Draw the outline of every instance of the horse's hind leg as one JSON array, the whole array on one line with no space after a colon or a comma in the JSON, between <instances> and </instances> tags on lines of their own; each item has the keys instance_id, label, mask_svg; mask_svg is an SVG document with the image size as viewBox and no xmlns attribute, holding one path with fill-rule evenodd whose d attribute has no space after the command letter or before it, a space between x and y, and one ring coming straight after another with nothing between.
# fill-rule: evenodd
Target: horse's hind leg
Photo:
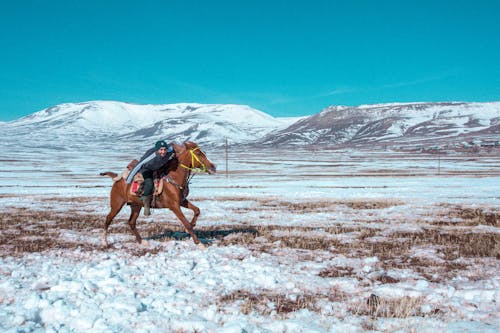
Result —
<instances>
[{"instance_id":1,"label":"horse's hind leg","mask_svg":"<svg viewBox=\"0 0 500 333\"><path fill-rule=\"evenodd\" d=\"M183 207L187 208L193 211L194 215L190 223L191 227L193 227L193 229L196 225L196 222L200 214L200 210L197 206L193 205L190 201L186 200L182 203L182 207Z\"/></svg>"},{"instance_id":2,"label":"horse's hind leg","mask_svg":"<svg viewBox=\"0 0 500 333\"><path fill-rule=\"evenodd\" d=\"M102 237L103 245L106 249L109 245L107 241L107 233L109 226L114 218L120 211L125 203L123 202L111 202L111 209L108 215L107 215L103 233Z\"/></svg>"},{"instance_id":3,"label":"horse's hind leg","mask_svg":"<svg viewBox=\"0 0 500 333\"><path fill-rule=\"evenodd\" d=\"M140 213L142 206L138 204L132 204L131 207L131 214L129 218L128 223L130 227L132 232L136 238L137 242L140 244L147 245L147 242L142 240L142 239L136 228L136 221Z\"/></svg>"}]
</instances>

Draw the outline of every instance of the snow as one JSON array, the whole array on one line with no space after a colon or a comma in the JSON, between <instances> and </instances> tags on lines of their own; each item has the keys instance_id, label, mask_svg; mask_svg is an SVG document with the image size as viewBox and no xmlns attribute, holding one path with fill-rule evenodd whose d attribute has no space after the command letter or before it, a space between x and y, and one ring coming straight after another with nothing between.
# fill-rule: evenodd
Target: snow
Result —
<instances>
[{"instance_id":1,"label":"snow","mask_svg":"<svg viewBox=\"0 0 500 333\"><path fill-rule=\"evenodd\" d=\"M253 141L274 130L285 128L300 118L275 118L265 113L245 105L182 103L173 104L143 105L126 103L115 101L90 101L79 103L66 103L51 107L15 121L0 124L9 142L10 137L23 135L23 141L41 141L47 146L58 147L69 138L73 149L78 145L86 145L89 139L107 145L118 142L142 144L160 139L185 141L189 140L217 146L223 146L227 137L233 143Z\"/></svg>"},{"instance_id":2,"label":"snow","mask_svg":"<svg viewBox=\"0 0 500 333\"><path fill-rule=\"evenodd\" d=\"M263 128L276 128L277 124L276 118L245 105L183 103L171 104L143 105L126 103L114 101L92 101L80 103L66 103L44 110L10 123L11 125L24 126L50 121L57 121L74 122L76 126L80 126L87 129L115 130L120 128L130 130L130 126L136 129L148 126L160 121L177 118L188 112L193 116L202 117L205 121L222 120L227 120L234 123L257 124ZM294 121L295 118L280 118L278 122L288 123Z\"/></svg>"},{"instance_id":3,"label":"snow","mask_svg":"<svg viewBox=\"0 0 500 333\"><path fill-rule=\"evenodd\" d=\"M353 119L351 125L344 128L345 137L332 139L335 144L347 141L343 138L351 139L355 138L357 143L362 137L368 144L374 141L390 143L402 139L415 142L421 140L428 140L433 137L441 141L454 137L468 134L476 136L486 135L480 131L495 132L488 128L500 117L500 102L478 103L455 102L439 103L421 103L396 103L365 105L354 107L330 107L317 114L323 117L328 117L329 129L345 122L346 119ZM313 116L312 128L303 128L302 135L308 134L309 138L314 139L313 132L321 136L321 129L316 128L316 124L319 120L317 116ZM381 134L380 123L391 124ZM494 138L494 133L490 136L485 136L490 140Z\"/></svg>"},{"instance_id":4,"label":"snow","mask_svg":"<svg viewBox=\"0 0 500 333\"><path fill-rule=\"evenodd\" d=\"M75 245L51 246L45 250L17 253L5 245L0 245L0 330L7 332L301 332L469 331L496 332L500 329L500 283L498 258L492 257L467 257L447 258L441 244L414 243L403 256L402 246L390 258L363 251L362 243L404 245L413 236L433 229L442 233L471 231L480 235L500 235L497 225L464 225L462 218L449 215L452 207L464 207L498 213L500 176L496 167L500 161L498 156L454 157L441 159L439 176L435 157L424 155L409 156L393 152L280 150L276 151L243 149L230 152L229 172L226 176L223 151L203 149L220 167L217 176L199 175L192 180L190 198L202 211L196 231L211 227L229 234L221 238L206 238L207 248L201 251L189 238L148 237L149 246L137 246L127 228L128 207L124 209L110 229L110 249L101 248L101 226L108 211L107 197L111 186L111 179L97 176L100 171L121 171L132 157L125 149L101 151L98 145L77 151L59 151L43 148L33 151L22 149L14 152L2 145L0 152L0 207L9 220L2 220L2 243L15 236L11 230L53 230L53 240ZM407 298L417 301L410 315L400 317L371 316L366 310L366 301L372 293L387 302L402 302ZM139 232L157 225L168 231L181 225L170 211L153 210L153 216L139 219ZM296 248L286 242L291 239L310 241L321 238L330 243L319 249ZM278 312L280 304L297 302L309 294L314 298L311 305L288 312ZM398 265L406 256L428 265ZM251 230L258 230L259 236L246 243L241 239ZM77 217L76 224L58 225L66 215ZM436 230L435 222L458 223ZM447 264L457 268L453 274L442 270ZM23 214L32 214L35 219L17 220ZM27 233L33 241L44 235L35 233ZM18 242L30 242L28 238L18 238ZM388 276L392 281L380 282Z\"/></svg>"},{"instance_id":5,"label":"snow","mask_svg":"<svg viewBox=\"0 0 500 333\"><path fill-rule=\"evenodd\" d=\"M482 140L496 141L493 125L500 116L500 102L482 103L401 103L366 105L355 107L330 107L315 115L308 117L274 117L246 105L182 103L173 104L143 105L111 101L90 101L79 103L68 103L54 106L18 120L0 124L0 128L5 138L4 143L15 147L21 134L23 141L39 142L45 147L64 149L68 146L75 149L88 145L88 141L98 142L104 147L110 147L119 143L140 147L160 139L171 141L194 141L210 147L221 147L227 144L261 144L270 145L274 143L300 146L317 143L373 145L385 142L389 146L428 144L468 142L474 139L478 142ZM331 129L339 126L343 128L333 134ZM350 125L345 122L349 119L353 121ZM72 134L68 143L68 133Z\"/></svg>"}]
</instances>

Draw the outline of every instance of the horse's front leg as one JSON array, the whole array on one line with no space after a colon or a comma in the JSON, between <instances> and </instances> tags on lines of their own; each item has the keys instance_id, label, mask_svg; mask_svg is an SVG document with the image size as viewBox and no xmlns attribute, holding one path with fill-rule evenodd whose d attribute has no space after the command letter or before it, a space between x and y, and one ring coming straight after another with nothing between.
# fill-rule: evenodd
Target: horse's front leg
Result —
<instances>
[{"instance_id":1,"label":"horse's front leg","mask_svg":"<svg viewBox=\"0 0 500 333\"><path fill-rule=\"evenodd\" d=\"M136 228L136 221L140 213L142 206L138 204L135 203L130 206L131 208L131 214L129 218L128 223L130 227L132 232L136 238L136 241L140 244L147 245L147 242L142 240L142 239Z\"/></svg>"},{"instance_id":2,"label":"horse's front leg","mask_svg":"<svg viewBox=\"0 0 500 333\"><path fill-rule=\"evenodd\" d=\"M199 244L200 242L198 238L194 232L193 227L182 212L180 206L175 206L170 209L174 212L174 213L179 219L182 223L184 227L189 234L192 238L195 244Z\"/></svg>"},{"instance_id":3,"label":"horse's front leg","mask_svg":"<svg viewBox=\"0 0 500 333\"><path fill-rule=\"evenodd\" d=\"M190 224L193 228L196 226L196 222L200 214L200 210L197 206L193 205L190 201L186 200L185 200L182 205L182 207L184 207L193 211L194 214Z\"/></svg>"}]
</instances>

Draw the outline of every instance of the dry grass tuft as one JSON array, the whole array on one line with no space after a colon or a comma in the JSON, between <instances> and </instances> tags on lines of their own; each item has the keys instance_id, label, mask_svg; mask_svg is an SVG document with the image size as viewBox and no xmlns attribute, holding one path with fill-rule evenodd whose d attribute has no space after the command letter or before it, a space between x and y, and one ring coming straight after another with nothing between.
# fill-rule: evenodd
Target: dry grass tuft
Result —
<instances>
[{"instance_id":1,"label":"dry grass tuft","mask_svg":"<svg viewBox=\"0 0 500 333\"><path fill-rule=\"evenodd\" d=\"M47 250L66 249L78 249L86 251L92 251L96 248L88 244L80 244L63 241L56 237L52 238L48 237L49 238L43 238L19 241L14 244L9 244L7 248L10 249L11 255L18 255L26 253L38 252L42 252Z\"/></svg>"},{"instance_id":2,"label":"dry grass tuft","mask_svg":"<svg viewBox=\"0 0 500 333\"><path fill-rule=\"evenodd\" d=\"M218 226L214 228L221 228L228 227L232 234L221 241L221 245L232 245L236 244L257 246L260 245L262 250L274 247L310 250L331 250L332 246L337 246L344 247L337 240L330 237L334 235L359 231L363 237L369 236L376 232L371 229L361 229L357 227L339 227L323 228L323 232L320 235L311 237L303 237L299 235L306 235L311 232L316 232L317 228L310 227L272 226L259 226L252 228L238 228L227 226ZM196 231L201 236L206 228L201 228ZM239 233L234 235L233 231ZM258 236L258 241L255 240Z\"/></svg>"},{"instance_id":3,"label":"dry grass tuft","mask_svg":"<svg viewBox=\"0 0 500 333\"><path fill-rule=\"evenodd\" d=\"M280 294L269 291L262 291L260 294L242 290L238 290L228 295L223 296L216 301L219 308L223 307L227 303L239 302L240 311L244 314L248 314L255 312L261 315L269 315L273 312L277 314L285 314L297 311L303 309L319 312L321 309L315 304L319 298L324 298L327 296L313 294L291 295Z\"/></svg>"},{"instance_id":4,"label":"dry grass tuft","mask_svg":"<svg viewBox=\"0 0 500 333\"><path fill-rule=\"evenodd\" d=\"M333 208L334 204L330 201L322 201L302 202L296 203L298 202L276 201L265 201L261 203L262 207L274 209L282 209L286 210L290 212L303 213L307 213L320 211L324 211L329 208Z\"/></svg>"},{"instance_id":5,"label":"dry grass tuft","mask_svg":"<svg viewBox=\"0 0 500 333\"><path fill-rule=\"evenodd\" d=\"M363 200L341 201L320 201L322 200L315 201L293 202L278 200L270 200L266 201L260 200L260 204L262 209L284 210L295 213L303 213L322 212L331 210L331 211L335 210L337 205L344 205L355 210L374 209L382 209L391 207L402 204L402 202L391 200Z\"/></svg>"},{"instance_id":6,"label":"dry grass tuft","mask_svg":"<svg viewBox=\"0 0 500 333\"><path fill-rule=\"evenodd\" d=\"M321 271L319 274L320 277L330 278L351 277L356 276L356 272L355 274L353 267L331 267Z\"/></svg>"},{"instance_id":7,"label":"dry grass tuft","mask_svg":"<svg viewBox=\"0 0 500 333\"><path fill-rule=\"evenodd\" d=\"M291 237L285 237L287 238L279 237L273 237L274 242L279 241L279 246L283 247L295 249L312 250L328 250L340 243L338 241L324 238L313 238Z\"/></svg>"},{"instance_id":8,"label":"dry grass tuft","mask_svg":"<svg viewBox=\"0 0 500 333\"><path fill-rule=\"evenodd\" d=\"M339 202L339 204L343 204L353 209L359 210L372 209L383 209L399 205L403 204L402 203L397 201L387 200L372 201L368 201L354 200L356 201L351 201Z\"/></svg>"},{"instance_id":9,"label":"dry grass tuft","mask_svg":"<svg viewBox=\"0 0 500 333\"><path fill-rule=\"evenodd\" d=\"M386 274L384 274L377 278L377 281L381 282L383 284L392 284L400 282L399 280L392 277Z\"/></svg>"},{"instance_id":10,"label":"dry grass tuft","mask_svg":"<svg viewBox=\"0 0 500 333\"><path fill-rule=\"evenodd\" d=\"M460 206L454 206L448 211L441 215L446 219L445 221L439 220L434 222L434 224L439 225L466 226L489 225L497 227L500 227L500 213L495 211L488 211L482 208L467 208ZM455 220L459 219L459 221Z\"/></svg>"},{"instance_id":11,"label":"dry grass tuft","mask_svg":"<svg viewBox=\"0 0 500 333\"><path fill-rule=\"evenodd\" d=\"M406 238L405 242L400 243L401 247L407 249L416 246L427 246L434 245L440 247L440 252L444 254L446 260L454 260L460 257L495 257L499 256L500 246L500 234L464 232L460 230L444 232L439 229L426 229L422 232L414 233L396 233L391 236L395 238Z\"/></svg>"},{"instance_id":12,"label":"dry grass tuft","mask_svg":"<svg viewBox=\"0 0 500 333\"><path fill-rule=\"evenodd\" d=\"M385 299L372 294L367 300L366 302L355 304L351 304L350 309L351 312L357 315L361 315L382 318L405 318L419 316L424 318L427 314L422 313L421 308L424 303L424 299L420 297L416 298L406 296L398 299Z\"/></svg>"},{"instance_id":13,"label":"dry grass tuft","mask_svg":"<svg viewBox=\"0 0 500 333\"><path fill-rule=\"evenodd\" d=\"M241 312L246 315L253 313L268 316L272 314L283 315L303 309L307 309L314 312L321 312L320 301L335 302L342 302L348 304L348 311L354 315L361 316L367 316L383 318L405 318L417 316L423 317L437 314L440 310L435 310L425 314L420 310L425 300L422 298L404 297L396 299L385 299L372 294L365 302L351 301L352 297L342 292L333 292L329 295L309 293L311 294L287 295L265 290L258 293L244 290L239 290L230 294L220 297L216 302L219 309L223 309L227 303L237 303Z\"/></svg>"},{"instance_id":14,"label":"dry grass tuft","mask_svg":"<svg viewBox=\"0 0 500 333\"><path fill-rule=\"evenodd\" d=\"M93 214L82 214L75 211L69 211L65 213L51 211L49 210L43 211L23 209L18 209L13 212L6 212L0 216L0 257L9 256L18 256L28 253L62 249L86 251L90 252L103 249L99 246L84 240L88 237L92 238L97 236L99 240L104 224L105 217ZM121 233L130 233L125 219L117 219L110 228L111 233L123 232ZM155 249L146 249L138 247L129 250L131 255L140 256L159 251ZM60 236L62 231L68 231L75 232L82 236L75 240L69 241Z\"/></svg>"},{"instance_id":15,"label":"dry grass tuft","mask_svg":"<svg viewBox=\"0 0 500 333\"><path fill-rule=\"evenodd\" d=\"M43 202L48 202L59 203L63 202L68 203L99 203L104 201L108 199L104 197L96 197L92 196L90 197L57 197L41 198L40 201Z\"/></svg>"},{"instance_id":16,"label":"dry grass tuft","mask_svg":"<svg viewBox=\"0 0 500 333\"><path fill-rule=\"evenodd\" d=\"M452 260L458 259L460 257L498 257L500 254L500 234L470 233L448 233L430 232L429 238L430 238L432 244L436 244L442 247L442 252L445 256L445 259Z\"/></svg>"},{"instance_id":17,"label":"dry grass tuft","mask_svg":"<svg viewBox=\"0 0 500 333\"><path fill-rule=\"evenodd\" d=\"M394 259L408 253L412 245L411 241L401 241L399 240L392 242L390 240L386 241L382 241L365 245L369 253L369 256L375 256L382 260L389 260Z\"/></svg>"}]
</instances>

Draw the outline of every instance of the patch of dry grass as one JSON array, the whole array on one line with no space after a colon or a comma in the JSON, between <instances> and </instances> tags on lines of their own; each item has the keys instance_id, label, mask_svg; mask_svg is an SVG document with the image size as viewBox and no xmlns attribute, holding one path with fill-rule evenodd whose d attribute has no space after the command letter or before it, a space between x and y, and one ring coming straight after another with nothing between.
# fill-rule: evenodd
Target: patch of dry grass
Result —
<instances>
[{"instance_id":1,"label":"patch of dry grass","mask_svg":"<svg viewBox=\"0 0 500 333\"><path fill-rule=\"evenodd\" d=\"M407 239L403 246L409 247L427 245L435 245L440 247L440 252L444 254L445 259L454 260L460 257L500 257L500 234L490 233L484 233L468 232L461 230L457 230L443 231L439 229L425 229L424 232L410 233L394 233L392 237L400 238L402 237Z\"/></svg>"},{"instance_id":2,"label":"patch of dry grass","mask_svg":"<svg viewBox=\"0 0 500 333\"><path fill-rule=\"evenodd\" d=\"M277 314L284 314L300 310L305 308L314 311L318 310L315 304L315 296L311 295L302 295L298 296L294 299L290 299L287 295L281 294L276 294L271 292L259 293L259 294L246 291L238 291L222 297L218 300L218 304L220 307L223 303L241 301L240 308L241 313L246 314L253 312L268 316L273 312Z\"/></svg>"},{"instance_id":3,"label":"patch of dry grass","mask_svg":"<svg viewBox=\"0 0 500 333\"><path fill-rule=\"evenodd\" d=\"M328 295L309 293L305 293L297 295L293 294L289 295L266 290L258 292L252 292L243 290L239 290L221 297L217 301L217 306L222 309L228 303L239 303L240 312L244 314L249 314L253 312L263 315L269 315L273 312L278 315L283 315L303 309L307 309L311 311L319 312L321 309L317 303L320 300L327 300L331 302L337 302L345 300L348 296L344 293L339 291L333 291Z\"/></svg>"},{"instance_id":4,"label":"patch of dry grass","mask_svg":"<svg viewBox=\"0 0 500 333\"><path fill-rule=\"evenodd\" d=\"M411 269L420 274L427 280L431 282L440 283L452 279L463 272L468 269L469 266L463 263L452 261L447 260L443 262L434 261L428 258L419 258L411 257L405 259L404 263L399 266L401 268Z\"/></svg>"},{"instance_id":5,"label":"patch of dry grass","mask_svg":"<svg viewBox=\"0 0 500 333\"><path fill-rule=\"evenodd\" d=\"M335 201L331 201L327 200L323 201L320 200L316 201L292 202L276 200L272 200L268 201L261 201L261 206L266 207L284 209L294 212L300 212L305 213L309 212L322 211L330 209L333 210L339 205L344 205L355 210L372 209L382 209L391 207L402 204L402 202L391 200L357 200Z\"/></svg>"},{"instance_id":6,"label":"patch of dry grass","mask_svg":"<svg viewBox=\"0 0 500 333\"><path fill-rule=\"evenodd\" d=\"M353 268L351 267L329 267L329 268L322 270L319 274L320 277L336 278L345 277L355 277L356 275Z\"/></svg>"},{"instance_id":7,"label":"patch of dry grass","mask_svg":"<svg viewBox=\"0 0 500 333\"><path fill-rule=\"evenodd\" d=\"M411 258L410 252L413 247L436 247L442 258L448 261L452 261L460 257L473 258L493 257L498 258L500 254L500 234L494 234L451 231L445 232L438 229L426 229L422 232L401 232L395 233L376 242L370 242L363 240L380 232L379 229L355 227L341 227L323 228L323 234L312 237L301 237L300 234L306 234L317 229L309 227L288 227L273 226L249 228L239 230L233 227L225 226L219 226L223 231L225 227L235 232L228 232L229 236L225 236L224 231L218 234L223 237L220 241L221 245L232 245L237 244L268 252L275 247L283 248L298 249L314 251L319 250L340 253L349 257L360 256L376 256L383 261L392 261L403 258L403 263L410 265L416 265L416 261ZM359 232L356 241L344 243L334 238L331 235L339 235L354 232ZM214 234L201 230L197 230L199 235L211 238ZM449 263L448 267L454 265Z\"/></svg>"},{"instance_id":8,"label":"patch of dry grass","mask_svg":"<svg viewBox=\"0 0 500 333\"><path fill-rule=\"evenodd\" d=\"M500 257L500 234L446 231L430 228L420 232L401 232L395 233L376 242L365 241L366 238L375 236L379 233L378 229L364 227L340 226L322 228L322 233L318 233L315 227L270 226L240 227L232 225L219 225L214 227L196 227L196 234L201 238L219 240L221 245L237 244L252 247L266 251L276 247L308 250L312 251L319 250L343 253L347 255L357 255L376 256L382 260L392 260L403 257L415 246L437 246L446 260L453 260L459 257ZM16 245L18 252L22 252L24 245L16 244L19 239L30 236L49 239L46 243L37 239L30 245L26 245L26 251L48 248L58 246L50 240L56 238L60 230L65 229L86 233L103 229L105 216L93 214L79 214L75 211L64 214L59 212L19 209L13 212L8 212L0 216L0 246L10 244ZM170 223L143 223L139 225L140 233L147 238L170 240L187 237L180 222ZM124 218L115 220L110 227L110 233L131 233ZM353 242L342 242L332 236L353 233ZM301 237L313 231L315 236ZM321 205L313 207L324 207Z\"/></svg>"},{"instance_id":9,"label":"patch of dry grass","mask_svg":"<svg viewBox=\"0 0 500 333\"><path fill-rule=\"evenodd\" d=\"M432 227L433 221L427 221L427 226L417 231L397 232L388 235L377 228L370 227L370 223L358 223L325 227L261 225L257 222L241 224L237 218L234 224L210 226L196 226L195 231L199 238L208 242L216 242L220 246L237 245L247 247L256 254L266 252L275 255L293 254L301 260L314 260L320 256L330 257L340 255L349 258L377 257L380 261L380 267L386 269L412 269L430 281L440 282L454 277L468 269L469 265L456 259L471 258L500 258L500 234L472 232L464 227L456 228L442 228ZM83 251L101 251L100 240L106 214L100 215L83 211L69 210L65 213L48 209L43 211L19 208L7 212L0 216L0 256L19 255L29 252L40 252L55 249L79 249ZM243 198L247 201L252 200L266 212L292 214L323 212L335 209L341 204L357 209L382 209L399 203L395 201L356 201L334 202L325 201L294 203L276 199L270 200ZM184 239L190 241L181 223L174 219L169 222L153 223L141 223L139 218L138 230L145 239L164 241ZM488 210L453 207L448 210L450 217L466 219L483 224L497 223L498 214ZM356 273L351 267L329 267L320 272L319 276L326 278L355 277L363 279L362 273ZM130 244L136 243L125 218L117 218L109 228L109 234L125 236ZM436 260L413 257L414 248L433 248L437 256ZM128 247L119 247L134 255L159 252L161 248ZM82 236L70 241L60 237L62 229ZM381 283L397 283L397 280L386 277L375 281ZM230 209L229 216L235 211L243 208ZM391 223L391 221L382 221L379 223ZM109 251L115 251L113 245ZM234 199L240 201L243 197ZM82 198L82 204L87 200Z\"/></svg>"},{"instance_id":10,"label":"patch of dry grass","mask_svg":"<svg viewBox=\"0 0 500 333\"><path fill-rule=\"evenodd\" d=\"M18 256L26 253L65 249L87 251L103 250L98 246L82 240L69 241L59 236L61 232L67 230L81 234L84 240L86 237L97 237L100 241L100 236L104 226L105 216L101 216L96 214L79 213L75 211L69 211L66 213L56 212L48 210L43 211L20 208L13 211L4 213L0 217L0 256ZM110 227L110 232L123 233L129 233L129 228L125 219L117 219ZM148 253L153 253L158 250L152 249L144 249L138 248L130 250L131 254L136 255L144 255ZM99 229L99 233L94 232Z\"/></svg>"},{"instance_id":11,"label":"patch of dry grass","mask_svg":"<svg viewBox=\"0 0 500 333\"><path fill-rule=\"evenodd\" d=\"M309 213L335 211L339 205L348 207L355 210L379 209L383 209L403 204L402 202L394 200L352 200L340 201L322 200L310 201L294 202L271 198L269 199L241 197L224 197L219 200L229 202L254 201L257 207L242 207L232 209L236 212L243 212L259 210L264 211L270 210L275 211L285 211L288 213ZM201 200L211 200L208 198L198 198Z\"/></svg>"},{"instance_id":12,"label":"patch of dry grass","mask_svg":"<svg viewBox=\"0 0 500 333\"><path fill-rule=\"evenodd\" d=\"M337 203L342 204L356 210L375 209L383 209L403 204L402 202L391 200L373 200L369 201L363 200L354 200L350 201L346 201L340 202Z\"/></svg>"},{"instance_id":13,"label":"patch of dry grass","mask_svg":"<svg viewBox=\"0 0 500 333\"><path fill-rule=\"evenodd\" d=\"M261 201L261 206L265 209L270 209L274 210L276 209L285 210L289 212L300 213L307 213L327 210L328 208L332 208L336 205L330 201L322 201L300 202L293 202L274 200L269 201Z\"/></svg>"},{"instance_id":14,"label":"patch of dry grass","mask_svg":"<svg viewBox=\"0 0 500 333\"><path fill-rule=\"evenodd\" d=\"M101 203L99 202L110 200L106 197L96 197L92 196L90 197L57 197L41 198L40 201L43 202L47 202L62 203L60 202L69 203L95 203Z\"/></svg>"},{"instance_id":15,"label":"patch of dry grass","mask_svg":"<svg viewBox=\"0 0 500 333\"><path fill-rule=\"evenodd\" d=\"M365 316L370 316L380 318L405 318L418 316L423 318L429 314L424 314L421 310L422 305L424 305L424 299L420 297L405 297L390 299L383 298L372 294L365 302L355 303L350 305L350 310L353 314ZM438 311L432 311L429 313L435 315Z\"/></svg>"},{"instance_id":16,"label":"patch of dry grass","mask_svg":"<svg viewBox=\"0 0 500 333\"><path fill-rule=\"evenodd\" d=\"M467 226L488 225L498 227L500 227L500 212L488 210L484 208L477 208L457 206L453 206L439 216L442 218L432 223L436 225L457 226Z\"/></svg>"},{"instance_id":17,"label":"patch of dry grass","mask_svg":"<svg viewBox=\"0 0 500 333\"><path fill-rule=\"evenodd\" d=\"M424 304L424 299L420 297L405 297L390 299L382 298L372 294L366 301L356 301L352 300L352 296L343 292L332 290L329 295L310 293L303 293L298 295L278 293L267 290L263 290L259 292L252 292L244 290L239 290L218 298L216 302L219 310L223 310L226 305L236 303L239 307L241 313L246 314L255 313L266 316L273 314L284 316L289 313L305 309L315 312L321 312L320 302L338 302L347 303L349 313L358 316L365 316L381 318L405 318L418 316L422 317L436 315L441 311L436 309L424 314L421 309Z\"/></svg>"}]
</instances>

